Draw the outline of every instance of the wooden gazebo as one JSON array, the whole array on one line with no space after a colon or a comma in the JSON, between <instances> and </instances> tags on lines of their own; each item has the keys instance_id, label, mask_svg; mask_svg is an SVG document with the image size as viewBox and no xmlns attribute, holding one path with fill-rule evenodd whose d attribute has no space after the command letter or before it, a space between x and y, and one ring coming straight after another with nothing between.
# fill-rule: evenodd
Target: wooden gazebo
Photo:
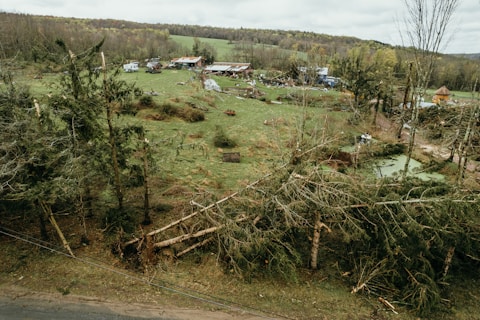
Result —
<instances>
[{"instance_id":1,"label":"wooden gazebo","mask_svg":"<svg viewBox=\"0 0 480 320\"><path fill-rule=\"evenodd\" d=\"M450 96L450 92L448 88L445 86L443 86L436 91L435 90L435 95L434 95L432 100L434 103L438 103L442 101L448 101Z\"/></svg>"}]
</instances>

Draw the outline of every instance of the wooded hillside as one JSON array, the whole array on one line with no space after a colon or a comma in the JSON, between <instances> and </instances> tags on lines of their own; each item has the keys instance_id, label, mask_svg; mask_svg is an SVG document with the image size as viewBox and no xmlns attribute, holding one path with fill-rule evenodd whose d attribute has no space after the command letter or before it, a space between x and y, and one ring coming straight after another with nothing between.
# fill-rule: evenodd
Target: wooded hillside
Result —
<instances>
[{"instance_id":1,"label":"wooded hillside","mask_svg":"<svg viewBox=\"0 0 480 320\"><path fill-rule=\"evenodd\" d=\"M103 48L112 58L111 63L120 64L129 60L140 60L156 57L166 61L179 56L199 54L208 55L213 62L218 59L251 63L255 69L274 69L286 71L291 68L293 58L298 65L329 65L334 76L341 76L339 62L350 54L351 50L360 47L368 48L370 52L368 59L372 59L377 50L394 50L396 57L393 76L402 81L405 77L410 56L409 49L371 41L362 40L354 37L336 36L299 31L270 30L242 28L238 29L192 25L150 24L108 19L80 19L5 13L0 13L3 22L0 28L0 40L2 44L0 55L4 58L13 58L37 62L53 60L58 49L53 44L57 38L65 41L72 50L81 50L105 38ZM452 90L471 90L471 80L478 68L479 60L453 55L442 55L442 61L433 71L430 83L431 88L445 85ZM231 45L231 53L226 56L218 57L215 47L201 42L202 38L227 40ZM179 35L198 38L198 49L183 47L171 39L169 35Z\"/></svg>"}]
</instances>

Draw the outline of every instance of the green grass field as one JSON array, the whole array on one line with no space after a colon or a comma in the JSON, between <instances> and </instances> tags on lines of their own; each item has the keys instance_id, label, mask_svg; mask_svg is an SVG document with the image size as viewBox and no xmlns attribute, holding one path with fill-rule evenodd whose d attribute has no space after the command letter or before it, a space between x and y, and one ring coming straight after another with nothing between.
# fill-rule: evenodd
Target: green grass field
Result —
<instances>
[{"instance_id":1,"label":"green grass field","mask_svg":"<svg viewBox=\"0 0 480 320\"><path fill-rule=\"evenodd\" d=\"M154 97L156 104L171 103L180 107L192 105L205 111L206 121L191 123L173 117L162 121L144 120L155 110L149 109L142 110L132 121L140 121L147 127L149 139L158 151L161 170L175 175L186 182L205 189L213 188L216 192L237 189L271 171L276 166L287 161L292 148L287 143L295 137L300 120L306 115L310 128L324 124L326 116L333 120L341 113L331 112L327 115L327 108L306 108L294 103L273 104L267 102L288 94L297 93L314 96L324 95L329 96L334 94L317 91L304 93L301 88L288 88L272 89L258 84L258 90L265 93L265 99L253 99L242 96L243 89L249 85L244 80L235 80L223 77L213 77L222 88L231 88L225 93L203 90L194 72L186 70L166 70L160 74L136 73L126 73L122 75L125 80L136 83L141 89L158 94ZM237 142L237 147L225 149L216 148L213 144L216 127L221 127L228 136ZM227 163L222 161L222 152L238 152L242 155L240 163ZM231 117L223 112L234 109L236 115Z\"/></svg>"},{"instance_id":2,"label":"green grass field","mask_svg":"<svg viewBox=\"0 0 480 320\"><path fill-rule=\"evenodd\" d=\"M217 53L216 60L221 61L226 61L230 55L234 44L229 42L228 40L219 39L203 38L199 38L197 39L203 43L207 43L211 45L216 49ZM193 47L194 42L194 38L187 36L171 35L170 38L182 46L189 49Z\"/></svg>"},{"instance_id":3,"label":"green grass field","mask_svg":"<svg viewBox=\"0 0 480 320\"><path fill-rule=\"evenodd\" d=\"M235 43L231 42L227 40L220 39L204 38L197 38L200 42L209 44L215 48L217 54L216 57L216 61L231 61L232 52L235 47ZM193 46L194 42L194 37L174 35L170 35L170 38L182 46L190 50ZM280 49L282 51L286 53L286 56L290 56L293 54L297 55L300 59L306 59L308 55L304 52L294 51L290 50ZM269 49L279 49L279 47L277 46L261 44L254 44L254 48Z\"/></svg>"}]
</instances>

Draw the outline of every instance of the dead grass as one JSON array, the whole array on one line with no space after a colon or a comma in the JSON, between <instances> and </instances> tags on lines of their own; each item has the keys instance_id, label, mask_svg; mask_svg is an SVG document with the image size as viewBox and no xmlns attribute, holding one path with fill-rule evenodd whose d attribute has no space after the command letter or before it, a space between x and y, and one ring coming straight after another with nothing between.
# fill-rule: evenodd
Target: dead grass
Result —
<instances>
[{"instance_id":1,"label":"dead grass","mask_svg":"<svg viewBox=\"0 0 480 320\"><path fill-rule=\"evenodd\" d=\"M297 284L257 279L247 282L225 273L215 255L199 256L176 262L165 260L143 273L133 270L125 269L118 259L109 252L90 245L77 251L80 261L25 245L2 239L2 245L6 254L2 255L1 261L4 268L0 275L1 285L15 285L34 291L70 295L87 296L105 301L112 301L181 307L206 310L219 310L240 309L253 314L263 314L274 318L303 319L370 319L370 315L377 303L370 299L353 296L335 279L327 274L306 272ZM179 292L202 298L194 299ZM215 301L214 305L205 301ZM384 320L389 317L386 312ZM410 319L401 317L396 319Z\"/></svg>"},{"instance_id":2,"label":"dead grass","mask_svg":"<svg viewBox=\"0 0 480 320\"><path fill-rule=\"evenodd\" d=\"M296 283L289 283L260 278L245 281L224 270L216 255L192 255L185 259L174 261L165 257L155 266L141 272L127 268L107 249L100 244L104 240L102 234L96 234L96 244L77 249L77 260L2 237L1 242L3 253L0 257L0 262L3 266L0 273L0 285L5 286L18 286L31 291L65 295L85 296L98 301L111 301L123 304L138 304L193 309L200 313L204 310L210 311L239 312L249 315L248 319L255 319L257 314L278 319L390 319L405 320L418 319L401 306L396 305L398 316L387 310L374 298L361 293L352 295L348 286L349 279L344 277L336 265L325 265L322 271L314 272L306 270L301 273ZM463 284L455 284L460 302L454 307L450 306L450 312L439 315L434 319L478 319L478 308L480 297L477 291L466 291L465 287L477 287L475 283Z\"/></svg>"}]
</instances>

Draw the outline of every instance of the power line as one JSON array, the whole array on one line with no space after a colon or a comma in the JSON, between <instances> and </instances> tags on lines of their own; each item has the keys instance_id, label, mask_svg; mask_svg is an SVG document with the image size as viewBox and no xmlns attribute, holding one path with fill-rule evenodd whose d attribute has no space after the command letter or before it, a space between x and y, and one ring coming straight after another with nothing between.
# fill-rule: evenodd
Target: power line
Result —
<instances>
[{"instance_id":1,"label":"power line","mask_svg":"<svg viewBox=\"0 0 480 320\"><path fill-rule=\"evenodd\" d=\"M97 262L90 260L98 260L90 257L89 259L72 256L68 252L63 252L60 247L55 248L53 244L44 241L21 233L4 227L0 225L0 233L11 238L30 244L49 251L72 259L94 267L144 283L150 286L165 290L177 294L206 303L230 310L250 314L264 319L276 319L280 318L287 319L293 319L282 315L272 313L249 307L221 298L202 293L201 292L186 288L177 289L172 287L173 286L180 287L171 283L170 286L163 285L157 282L124 272L105 265L101 261ZM277 318L273 318L265 315L268 314ZM186 292L186 290L192 291L193 293ZM166 283L163 279L159 281Z\"/></svg>"}]
</instances>

